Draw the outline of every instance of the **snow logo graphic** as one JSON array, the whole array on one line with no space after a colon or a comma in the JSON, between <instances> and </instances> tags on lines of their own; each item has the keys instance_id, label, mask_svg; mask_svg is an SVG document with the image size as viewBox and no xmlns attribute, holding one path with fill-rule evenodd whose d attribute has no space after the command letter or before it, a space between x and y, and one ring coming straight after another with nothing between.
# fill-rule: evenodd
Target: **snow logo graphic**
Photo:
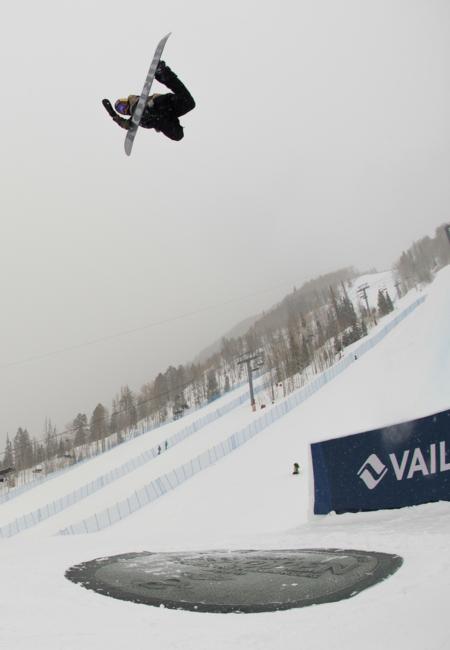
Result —
<instances>
[{"instance_id":1,"label":"snow logo graphic","mask_svg":"<svg viewBox=\"0 0 450 650\"><path fill-rule=\"evenodd\" d=\"M358 476L365 484L368 489L372 490L377 487L388 471L386 466L381 461L376 454L371 454L362 465L358 472Z\"/></svg>"}]
</instances>

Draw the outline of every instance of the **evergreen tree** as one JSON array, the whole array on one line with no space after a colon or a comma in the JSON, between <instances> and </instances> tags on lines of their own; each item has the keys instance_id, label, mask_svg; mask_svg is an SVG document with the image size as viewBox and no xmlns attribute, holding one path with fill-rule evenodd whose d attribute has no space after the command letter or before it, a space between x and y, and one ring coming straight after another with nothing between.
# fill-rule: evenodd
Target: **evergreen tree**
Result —
<instances>
[{"instance_id":1,"label":"evergreen tree","mask_svg":"<svg viewBox=\"0 0 450 650\"><path fill-rule=\"evenodd\" d=\"M130 388L126 385L121 388L121 392L119 400L119 410L121 411L122 419L122 425L119 430L129 427L135 427L137 424L137 415L136 400L134 395Z\"/></svg>"},{"instance_id":2,"label":"evergreen tree","mask_svg":"<svg viewBox=\"0 0 450 650\"><path fill-rule=\"evenodd\" d=\"M389 313L393 311L394 310L394 306L389 294L387 290L385 296L386 301L387 313Z\"/></svg>"},{"instance_id":3,"label":"evergreen tree","mask_svg":"<svg viewBox=\"0 0 450 650\"><path fill-rule=\"evenodd\" d=\"M73 422L74 440L75 446L81 446L87 443L87 429L88 428L87 415L79 413L75 418Z\"/></svg>"},{"instance_id":4,"label":"evergreen tree","mask_svg":"<svg viewBox=\"0 0 450 650\"><path fill-rule=\"evenodd\" d=\"M176 396L178 392L178 374L176 368L172 366L169 366L165 373L166 382L168 395L167 396L167 402L174 401Z\"/></svg>"},{"instance_id":5,"label":"evergreen tree","mask_svg":"<svg viewBox=\"0 0 450 650\"><path fill-rule=\"evenodd\" d=\"M350 339L351 343L355 342L361 338L362 334L358 321L356 320L354 324L352 326L350 332Z\"/></svg>"},{"instance_id":6,"label":"evergreen tree","mask_svg":"<svg viewBox=\"0 0 450 650\"><path fill-rule=\"evenodd\" d=\"M342 301L340 306L341 316L341 321L344 327L345 328L349 327L354 328L357 322L357 318L355 310L352 302L346 294Z\"/></svg>"},{"instance_id":7,"label":"evergreen tree","mask_svg":"<svg viewBox=\"0 0 450 650\"><path fill-rule=\"evenodd\" d=\"M191 367L191 373L192 389L194 404L196 406L200 406L204 402L205 398L205 383L203 378L203 374L200 366L196 364Z\"/></svg>"},{"instance_id":8,"label":"evergreen tree","mask_svg":"<svg viewBox=\"0 0 450 650\"><path fill-rule=\"evenodd\" d=\"M324 344L325 340L325 336L323 328L321 322L319 318L316 318L316 322L315 320L316 325L317 341L318 347L320 347Z\"/></svg>"},{"instance_id":9,"label":"evergreen tree","mask_svg":"<svg viewBox=\"0 0 450 650\"><path fill-rule=\"evenodd\" d=\"M32 442L33 452L33 464L40 464L44 462L45 460L45 450L44 445L34 438L33 438Z\"/></svg>"},{"instance_id":10,"label":"evergreen tree","mask_svg":"<svg viewBox=\"0 0 450 650\"><path fill-rule=\"evenodd\" d=\"M434 251L435 257L437 262L440 267L450 264L450 234L447 238L447 230L446 225L442 225L436 229L434 241Z\"/></svg>"},{"instance_id":11,"label":"evergreen tree","mask_svg":"<svg viewBox=\"0 0 450 650\"><path fill-rule=\"evenodd\" d=\"M343 329L344 325L341 323L340 318L340 311L338 305L338 303L333 287L330 286L329 289L330 291L332 308L334 313L335 319L338 325L339 330Z\"/></svg>"},{"instance_id":12,"label":"evergreen tree","mask_svg":"<svg viewBox=\"0 0 450 650\"><path fill-rule=\"evenodd\" d=\"M20 427L19 428L14 438L13 445L14 450L15 466L17 470L27 469L33 465L33 448L30 436L27 430Z\"/></svg>"},{"instance_id":13,"label":"evergreen tree","mask_svg":"<svg viewBox=\"0 0 450 650\"><path fill-rule=\"evenodd\" d=\"M61 437L58 444L58 456L59 458L63 458L66 452L65 444L63 439Z\"/></svg>"},{"instance_id":14,"label":"evergreen tree","mask_svg":"<svg viewBox=\"0 0 450 650\"><path fill-rule=\"evenodd\" d=\"M260 340L255 327L251 327L245 335L244 338L245 342L246 350L250 351L254 351L260 347Z\"/></svg>"},{"instance_id":15,"label":"evergreen tree","mask_svg":"<svg viewBox=\"0 0 450 650\"><path fill-rule=\"evenodd\" d=\"M112 410L109 429L112 434L118 434L120 430L121 426L121 420L119 411L119 407L116 399L113 399L112 404Z\"/></svg>"},{"instance_id":16,"label":"evergreen tree","mask_svg":"<svg viewBox=\"0 0 450 650\"><path fill-rule=\"evenodd\" d=\"M334 339L334 348L335 354L340 354L338 353L342 352L343 348L342 342L339 336L336 336Z\"/></svg>"},{"instance_id":17,"label":"evergreen tree","mask_svg":"<svg viewBox=\"0 0 450 650\"><path fill-rule=\"evenodd\" d=\"M147 382L141 389L136 401L137 412L139 420L146 418L150 416L154 410L154 387L153 383Z\"/></svg>"},{"instance_id":18,"label":"evergreen tree","mask_svg":"<svg viewBox=\"0 0 450 650\"><path fill-rule=\"evenodd\" d=\"M45 447L45 456L47 460L49 460L57 455L58 445L56 427L53 426L50 418L46 418L44 423Z\"/></svg>"},{"instance_id":19,"label":"evergreen tree","mask_svg":"<svg viewBox=\"0 0 450 650\"><path fill-rule=\"evenodd\" d=\"M302 336L301 357L301 366L302 370L308 366L310 364L311 360L311 356L310 349L308 343L308 341L305 335Z\"/></svg>"},{"instance_id":20,"label":"evergreen tree","mask_svg":"<svg viewBox=\"0 0 450 650\"><path fill-rule=\"evenodd\" d=\"M8 435L7 435L5 448L3 460L3 464L2 462L4 468L13 467L14 465L14 457L13 446L10 439Z\"/></svg>"},{"instance_id":21,"label":"evergreen tree","mask_svg":"<svg viewBox=\"0 0 450 650\"><path fill-rule=\"evenodd\" d=\"M377 300L379 316L385 316L388 312L388 308L385 296L384 295L383 291L379 290L378 293L378 302Z\"/></svg>"},{"instance_id":22,"label":"evergreen tree","mask_svg":"<svg viewBox=\"0 0 450 650\"><path fill-rule=\"evenodd\" d=\"M295 374L301 371L301 352L298 340L298 334L297 325L295 320L292 316L288 322L288 329L287 333L288 337L288 355L286 367L288 377L292 377Z\"/></svg>"},{"instance_id":23,"label":"evergreen tree","mask_svg":"<svg viewBox=\"0 0 450 650\"><path fill-rule=\"evenodd\" d=\"M109 432L108 421L108 413L106 408L100 403L95 407L90 420L90 438L92 441L101 440L107 436Z\"/></svg>"},{"instance_id":24,"label":"evergreen tree","mask_svg":"<svg viewBox=\"0 0 450 650\"><path fill-rule=\"evenodd\" d=\"M206 389L208 403L220 396L219 388L218 384L215 369L210 369L207 374L207 384Z\"/></svg>"},{"instance_id":25,"label":"evergreen tree","mask_svg":"<svg viewBox=\"0 0 450 650\"><path fill-rule=\"evenodd\" d=\"M156 410L164 409L169 400L167 378L161 373L159 373L156 378L154 382L154 390L155 406Z\"/></svg>"},{"instance_id":26,"label":"evergreen tree","mask_svg":"<svg viewBox=\"0 0 450 650\"><path fill-rule=\"evenodd\" d=\"M339 329L338 328L338 324L335 313L334 309L330 307L327 313L326 336L327 339L334 339L338 334Z\"/></svg>"}]
</instances>

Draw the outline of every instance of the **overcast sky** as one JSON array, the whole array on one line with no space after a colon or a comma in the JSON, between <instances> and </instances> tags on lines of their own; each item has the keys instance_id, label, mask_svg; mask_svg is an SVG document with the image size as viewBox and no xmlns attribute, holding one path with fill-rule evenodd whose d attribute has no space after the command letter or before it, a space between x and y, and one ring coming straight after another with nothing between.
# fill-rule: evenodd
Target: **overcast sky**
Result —
<instances>
[{"instance_id":1,"label":"overcast sky","mask_svg":"<svg viewBox=\"0 0 450 650\"><path fill-rule=\"evenodd\" d=\"M302 281L342 266L388 268L405 247L450 218L450 84L450 5L448 0L317 0L269 2L264 0L190 1L23 0L4 7L0 29L1 89L1 209L0 270L2 317L0 323L0 445L21 426L40 437L46 416L61 430L81 411L90 416L99 400L108 407L123 383L136 390L169 365L186 362L243 318L269 307ZM182 119L186 138L176 143L153 131L139 131L131 158L123 153L124 134L104 112L100 99L140 93L157 41L171 30L164 58L191 90L198 107Z\"/></svg>"}]
</instances>

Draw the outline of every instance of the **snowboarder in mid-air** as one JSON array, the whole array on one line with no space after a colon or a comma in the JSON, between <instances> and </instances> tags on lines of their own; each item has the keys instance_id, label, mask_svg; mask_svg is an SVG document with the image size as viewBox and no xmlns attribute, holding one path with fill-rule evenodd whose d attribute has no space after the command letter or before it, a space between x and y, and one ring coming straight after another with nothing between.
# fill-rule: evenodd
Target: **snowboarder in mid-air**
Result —
<instances>
[{"instance_id":1,"label":"snowboarder in mid-air","mask_svg":"<svg viewBox=\"0 0 450 650\"><path fill-rule=\"evenodd\" d=\"M162 133L170 139L178 141L183 138L183 129L178 118L195 108L195 102L188 90L173 71L162 61L160 61L154 77L173 92L164 94L152 94L148 99L140 123L140 127L155 130ZM126 98L117 100L115 104L115 111L108 99L103 99L102 104L114 121L122 128L129 130L132 117L140 97L136 95L131 95ZM128 118L122 116L129 116Z\"/></svg>"}]
</instances>

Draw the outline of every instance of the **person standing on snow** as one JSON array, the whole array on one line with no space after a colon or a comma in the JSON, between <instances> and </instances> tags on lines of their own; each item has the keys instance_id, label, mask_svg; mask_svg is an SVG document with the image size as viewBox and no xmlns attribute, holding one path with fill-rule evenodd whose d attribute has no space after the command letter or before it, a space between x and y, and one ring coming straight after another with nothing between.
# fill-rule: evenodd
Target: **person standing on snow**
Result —
<instances>
[{"instance_id":1,"label":"person standing on snow","mask_svg":"<svg viewBox=\"0 0 450 650\"><path fill-rule=\"evenodd\" d=\"M160 60L154 77L173 92L164 94L152 94L147 101L140 123L141 128L154 129L173 140L178 141L184 137L183 129L178 118L192 110L195 106L195 102L190 93L174 72L164 62ZM103 99L102 104L115 122L122 128L129 130L132 116L138 104L139 96L131 95L126 98L117 100L115 104L115 111L108 99ZM129 119L121 116L129 116Z\"/></svg>"}]
</instances>

